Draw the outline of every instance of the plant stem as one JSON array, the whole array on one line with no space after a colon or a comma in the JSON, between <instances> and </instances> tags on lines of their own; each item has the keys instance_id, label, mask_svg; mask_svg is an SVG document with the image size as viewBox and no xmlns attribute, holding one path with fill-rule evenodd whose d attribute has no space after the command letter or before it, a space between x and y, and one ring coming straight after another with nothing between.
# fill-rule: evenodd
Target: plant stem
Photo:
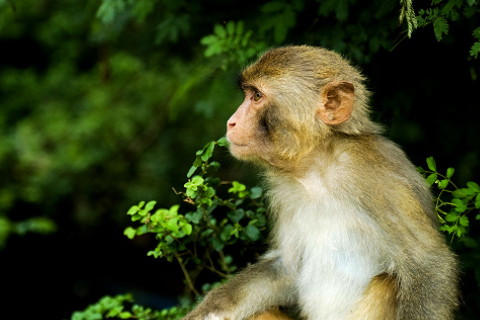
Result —
<instances>
[{"instance_id":1,"label":"plant stem","mask_svg":"<svg viewBox=\"0 0 480 320\"><path fill-rule=\"evenodd\" d=\"M181 256L176 253L175 256L181 268L185 278L187 284L190 289L196 296L200 296L200 294L196 289L192 281L188 271L187 272L185 264L182 259Z\"/></svg>"}]
</instances>

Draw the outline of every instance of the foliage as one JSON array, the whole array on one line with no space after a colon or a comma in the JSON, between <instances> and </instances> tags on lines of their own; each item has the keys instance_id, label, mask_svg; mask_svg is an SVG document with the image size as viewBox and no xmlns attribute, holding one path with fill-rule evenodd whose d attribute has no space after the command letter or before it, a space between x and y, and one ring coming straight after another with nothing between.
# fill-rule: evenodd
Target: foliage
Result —
<instances>
[{"instance_id":1,"label":"foliage","mask_svg":"<svg viewBox=\"0 0 480 320\"><path fill-rule=\"evenodd\" d=\"M425 175L427 183L431 186L435 186L439 192L436 198L435 205L435 210L441 225L440 229L449 235L452 241L456 239L463 242L469 246L476 246L475 240L468 236L468 228L470 224L469 217L475 214L475 220L480 220L480 186L475 182L467 182L465 187L461 188L456 185L451 179L455 172L454 168L448 168L445 174L438 173L436 162L432 156L427 159L427 165L428 169L419 168L419 171Z\"/></svg>"},{"instance_id":2,"label":"foliage","mask_svg":"<svg viewBox=\"0 0 480 320\"><path fill-rule=\"evenodd\" d=\"M0 149L0 216L2 223L0 237L2 245L11 235L23 233L15 231L22 219L27 220L18 227L29 226L31 232L42 231L46 222L58 218L62 211L70 212L79 224L94 224L105 215L118 211L140 195L151 194L156 190L168 195L175 176L179 174L173 165L176 154L173 150L180 132L184 135L194 136L194 132L202 131L208 136L216 137L224 130L218 119L225 119L227 110L215 110L215 106L227 104L227 94L217 94L215 99L205 98L218 91L219 85L228 81L228 75L219 75L213 82L204 80L212 76L210 63L203 63L199 66L186 64L180 57L165 59L169 52L148 54L123 49L133 45L124 39L118 40L121 45L115 46L121 30L131 23L145 23L154 1L105 1L98 9L94 1L75 1L57 5L44 1L25 0L16 2L0 2L0 39L5 57L0 63L0 133L3 137ZM17 61L8 65L9 51L25 37L27 45L34 44L37 65L29 65L30 61ZM184 139L178 151L196 142ZM42 14L46 14L42 23L30 30ZM18 206L31 208L18 216ZM163 176L166 184L153 177ZM195 125L188 124L193 117L197 121ZM20 53L30 50L19 46ZM185 109L194 109L185 116ZM31 221L39 221L37 228ZM160 137L168 138L158 143ZM117 182L121 175L122 183Z\"/></svg>"},{"instance_id":3,"label":"foliage","mask_svg":"<svg viewBox=\"0 0 480 320\"><path fill-rule=\"evenodd\" d=\"M242 65L256 54L266 48L268 43L278 45L286 42L294 29L300 16L306 15L304 11L313 9L303 1L297 0L274 0L263 4L259 10L261 25L253 26L249 23L251 29L245 29L243 20L237 21L230 21L224 26L216 24L214 28L214 33L204 37L201 43L207 47L204 53L206 57L219 56L222 60L221 66L225 69L228 65L233 63ZM368 16L358 13L358 26L350 19L347 28L341 28L342 22L351 17L350 13L358 5L356 0L328 0L326 1L317 1L315 10L319 16L327 17L333 14L336 18L335 25L331 26L331 30L327 33L316 33L313 37L314 41L324 44L333 49L344 52L353 57L358 61L370 61L371 55L382 49L391 49L395 44L386 39L385 34L377 26L376 31L367 30L372 18L379 19L389 14L394 8L383 2L381 6L374 1L369 10L377 10ZM410 39L414 30L432 25L436 39L440 41L448 34L450 22L459 22L461 16L465 20L475 21L479 13L477 1L447 0L432 1L432 7L419 10L419 15L415 14L413 0L400 0L399 23L407 22L407 35ZM470 55L476 58L480 50L480 29L476 28L472 32L475 41L470 50ZM391 29L392 25L385 25L387 29ZM347 47L347 40L351 47ZM365 37L368 32L371 36Z\"/></svg>"},{"instance_id":4,"label":"foliage","mask_svg":"<svg viewBox=\"0 0 480 320\"><path fill-rule=\"evenodd\" d=\"M224 55L221 66L222 69L227 69L228 66L232 64L237 64L244 65L255 57L260 52L266 49L267 45L263 42L257 42L251 41L253 31L251 30L245 31L244 22L242 21L236 22L230 21L225 26L218 24L214 25L214 33L201 39L201 43L207 47L204 54L207 58L217 55Z\"/></svg>"},{"instance_id":5,"label":"foliage","mask_svg":"<svg viewBox=\"0 0 480 320\"><path fill-rule=\"evenodd\" d=\"M19 222L15 222L11 221L5 217L0 216L0 250L4 247L9 236L13 234L22 235L30 232L34 233L45 234L53 233L56 229L56 225L54 221L50 219L43 217L35 217L24 220Z\"/></svg>"},{"instance_id":6,"label":"foliage","mask_svg":"<svg viewBox=\"0 0 480 320\"><path fill-rule=\"evenodd\" d=\"M407 23L407 33L409 38L411 38L414 29L418 28L418 24L416 16L413 7L413 0L400 0L401 8L399 19L399 22L402 23L405 19Z\"/></svg>"},{"instance_id":7,"label":"foliage","mask_svg":"<svg viewBox=\"0 0 480 320\"><path fill-rule=\"evenodd\" d=\"M463 19L468 20L475 21L476 17L478 19L480 11L479 9L477 0L470 0L466 1L460 0L434 0L432 3L432 7L425 9L420 9L416 20L418 20L418 27L424 27L430 25L432 25L435 36L438 41L442 40L444 36L448 35L451 23L458 22ZM476 27L472 32L473 37L475 42L472 45L470 51L470 56L477 58L480 51L480 27Z\"/></svg>"},{"instance_id":8,"label":"foliage","mask_svg":"<svg viewBox=\"0 0 480 320\"><path fill-rule=\"evenodd\" d=\"M226 139L222 138L217 141L212 141L196 153L196 158L187 175L190 179L184 184L185 192L177 192L189 206L185 213L179 213L180 205L175 205L168 209L154 209L156 201L143 202L131 207L127 214L131 216L132 222L141 224L136 227L128 227L124 233L129 239L146 234L154 234L158 242L158 246L147 255L165 258L169 261L175 260L179 263L191 292L199 295L199 291L195 285L196 277L205 269L224 277L237 269L237 265L233 263L235 256L245 252L248 248L252 249L252 244L258 242L263 243L266 226L265 209L261 200L262 190L259 186L247 190L245 185L237 181L227 182L213 176L211 172L219 169L220 165L217 161L210 161L216 146L222 147L226 145ZM220 196L226 191L226 196ZM194 173L198 174L192 177Z\"/></svg>"},{"instance_id":9,"label":"foliage","mask_svg":"<svg viewBox=\"0 0 480 320\"><path fill-rule=\"evenodd\" d=\"M179 319L187 313L189 307L174 307L160 311L155 311L150 308L146 308L134 303L134 299L131 295L127 294L126 295L108 296L103 297L96 303L89 306L83 311L74 312L71 317L71 320L89 320L114 319L127 319L150 320L175 320Z\"/></svg>"},{"instance_id":10,"label":"foliage","mask_svg":"<svg viewBox=\"0 0 480 320\"><path fill-rule=\"evenodd\" d=\"M285 43L317 43L344 53L358 61L365 62L371 60L372 55L382 49L393 47L393 43L386 37L388 30L392 30L396 25L385 19L394 9L393 4L378 0L369 7L368 12L352 15L351 12L362 6L357 0L337 0L317 1L309 3L301 0L274 0L259 5L255 19L246 18L235 21L228 21L225 26L219 24L215 25L213 33L202 38L202 44L206 46L204 53L206 57L214 56L222 61L220 65L224 68L232 64L237 65L244 65L249 59L270 46L281 45ZM314 24L321 19L325 24L330 24L327 33L320 24L314 25L314 29L300 37L295 31L302 20L310 21ZM383 23L382 27L372 27L372 16L376 23Z\"/></svg>"}]
</instances>

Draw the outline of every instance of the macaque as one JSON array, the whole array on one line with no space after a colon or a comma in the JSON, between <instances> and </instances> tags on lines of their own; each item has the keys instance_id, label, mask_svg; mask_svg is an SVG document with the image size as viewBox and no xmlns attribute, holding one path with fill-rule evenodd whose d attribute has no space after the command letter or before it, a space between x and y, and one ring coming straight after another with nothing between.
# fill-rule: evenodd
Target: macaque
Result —
<instances>
[{"instance_id":1,"label":"macaque","mask_svg":"<svg viewBox=\"0 0 480 320\"><path fill-rule=\"evenodd\" d=\"M319 320L452 320L458 303L458 268L455 255L451 252L438 230L431 195L424 180L399 147L381 135L383 128L369 119L369 93L364 84L365 77L340 55L322 48L306 46L289 46L269 50L240 74L239 84L245 95L244 101L227 122L227 137L231 154L237 159L256 163L263 171L272 226L271 247L257 262L247 267L229 281L208 293L202 302L183 319L195 320L287 319L276 309L291 306L297 308L300 319Z\"/></svg>"}]
</instances>

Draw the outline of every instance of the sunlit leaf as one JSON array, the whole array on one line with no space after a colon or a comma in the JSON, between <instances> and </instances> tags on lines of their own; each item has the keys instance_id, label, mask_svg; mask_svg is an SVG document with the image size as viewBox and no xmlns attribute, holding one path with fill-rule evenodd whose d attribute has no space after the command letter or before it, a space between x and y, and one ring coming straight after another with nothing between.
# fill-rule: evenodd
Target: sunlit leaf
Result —
<instances>
[{"instance_id":1,"label":"sunlit leaf","mask_svg":"<svg viewBox=\"0 0 480 320\"><path fill-rule=\"evenodd\" d=\"M428 157L426 160L428 168L430 168L428 169L435 172L437 171L436 167L436 163L434 158L432 157Z\"/></svg>"}]
</instances>

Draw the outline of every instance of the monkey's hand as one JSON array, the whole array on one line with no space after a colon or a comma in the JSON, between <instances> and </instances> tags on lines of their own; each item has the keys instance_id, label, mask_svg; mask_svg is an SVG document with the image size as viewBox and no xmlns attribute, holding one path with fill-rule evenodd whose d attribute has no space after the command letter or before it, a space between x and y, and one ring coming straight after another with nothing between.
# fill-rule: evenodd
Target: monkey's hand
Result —
<instances>
[{"instance_id":1,"label":"monkey's hand","mask_svg":"<svg viewBox=\"0 0 480 320\"><path fill-rule=\"evenodd\" d=\"M235 320L240 319L239 315L234 312L235 308L233 297L221 287L215 289L208 293L201 303L194 309L181 320Z\"/></svg>"},{"instance_id":2,"label":"monkey's hand","mask_svg":"<svg viewBox=\"0 0 480 320\"><path fill-rule=\"evenodd\" d=\"M237 319L233 313L229 313L218 309L209 304L204 302L184 317L182 320L232 320Z\"/></svg>"},{"instance_id":3,"label":"monkey's hand","mask_svg":"<svg viewBox=\"0 0 480 320\"><path fill-rule=\"evenodd\" d=\"M272 251L262 259L256 263L249 266L226 283L216 288L209 292L201 303L182 320L242 320L277 306L285 306L293 303L296 295L295 287L291 279L284 271L283 266L276 258L276 253Z\"/></svg>"},{"instance_id":4,"label":"monkey's hand","mask_svg":"<svg viewBox=\"0 0 480 320\"><path fill-rule=\"evenodd\" d=\"M200 316L192 314L189 314L181 320L233 320L233 318L227 316L214 313L210 313L204 316Z\"/></svg>"}]
</instances>

